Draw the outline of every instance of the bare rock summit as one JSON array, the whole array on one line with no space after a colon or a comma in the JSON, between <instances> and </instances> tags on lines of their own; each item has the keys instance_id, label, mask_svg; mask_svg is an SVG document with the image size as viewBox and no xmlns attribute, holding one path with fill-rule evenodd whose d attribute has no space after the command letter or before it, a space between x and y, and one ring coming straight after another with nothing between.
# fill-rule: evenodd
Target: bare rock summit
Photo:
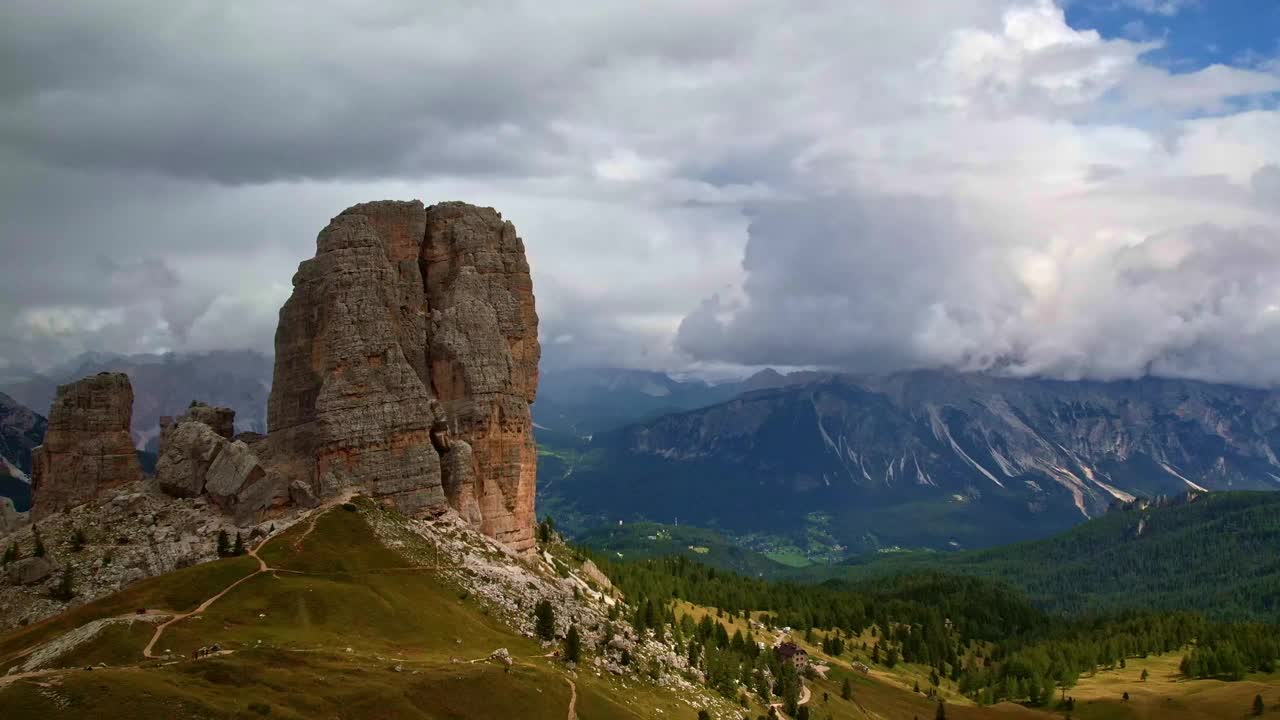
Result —
<instances>
[{"instance_id":1,"label":"bare rock summit","mask_svg":"<svg viewBox=\"0 0 1280 720\"><path fill-rule=\"evenodd\" d=\"M492 209L453 202L424 207L422 203L384 201L353 206L336 217L318 236L316 257L301 263L277 330L274 378L268 408L269 433L263 454L271 472L280 473L291 497L324 498L357 488L411 515L433 515L451 507L486 534L521 552L533 547L535 458L529 405L535 397L540 350L531 280L522 242L513 225Z\"/></svg>"},{"instance_id":2,"label":"bare rock summit","mask_svg":"<svg viewBox=\"0 0 1280 720\"><path fill-rule=\"evenodd\" d=\"M120 373L100 373L60 387L50 411L44 443L33 451L33 518L37 519L88 502L103 492L141 479L142 474L130 433L133 402L133 392L128 376Z\"/></svg>"}]
</instances>

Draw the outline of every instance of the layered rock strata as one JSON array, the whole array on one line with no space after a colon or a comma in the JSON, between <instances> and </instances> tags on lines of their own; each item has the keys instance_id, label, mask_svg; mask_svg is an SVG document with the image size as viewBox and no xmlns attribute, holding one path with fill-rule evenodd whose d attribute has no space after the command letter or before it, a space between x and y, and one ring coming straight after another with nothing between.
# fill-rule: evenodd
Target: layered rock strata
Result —
<instances>
[{"instance_id":1,"label":"layered rock strata","mask_svg":"<svg viewBox=\"0 0 1280 720\"><path fill-rule=\"evenodd\" d=\"M101 373L58 388L57 396L51 408L44 443L33 451L33 518L37 519L88 502L105 491L141 479L142 473L130 434L133 400L132 388L127 375L116 373Z\"/></svg>"},{"instance_id":2,"label":"layered rock strata","mask_svg":"<svg viewBox=\"0 0 1280 720\"><path fill-rule=\"evenodd\" d=\"M496 211L456 202L426 207L415 201L365 203L342 212L318 235L316 256L300 265L277 329L275 374L268 408L271 467L290 483L290 496L323 498L357 487L411 515L432 514L451 506L487 534L522 552L532 547L535 458L529 407L536 391L539 349L532 287L522 241Z\"/></svg>"}]
</instances>

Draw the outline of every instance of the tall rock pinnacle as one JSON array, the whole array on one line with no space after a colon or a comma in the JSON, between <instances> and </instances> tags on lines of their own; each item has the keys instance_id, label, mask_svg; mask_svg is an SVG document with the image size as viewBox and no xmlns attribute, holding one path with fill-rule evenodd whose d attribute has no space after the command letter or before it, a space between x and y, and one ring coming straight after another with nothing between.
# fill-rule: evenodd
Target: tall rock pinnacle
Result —
<instances>
[{"instance_id":1,"label":"tall rock pinnacle","mask_svg":"<svg viewBox=\"0 0 1280 720\"><path fill-rule=\"evenodd\" d=\"M316 256L302 263L294 279L294 292L280 312L273 384L268 407L269 439L261 452L269 468L297 494L323 498L355 487L412 514L433 513L450 506L487 534L522 552L533 546L536 463L529 406L536 394L539 347L532 286L522 241L495 210L457 203L386 202L360 204L341 213L318 235Z\"/></svg>"},{"instance_id":2,"label":"tall rock pinnacle","mask_svg":"<svg viewBox=\"0 0 1280 720\"><path fill-rule=\"evenodd\" d=\"M36 519L87 502L103 491L141 479L142 474L130 433L134 397L129 378L122 373L100 373L60 387L50 411L44 443L33 451L33 515Z\"/></svg>"}]
</instances>

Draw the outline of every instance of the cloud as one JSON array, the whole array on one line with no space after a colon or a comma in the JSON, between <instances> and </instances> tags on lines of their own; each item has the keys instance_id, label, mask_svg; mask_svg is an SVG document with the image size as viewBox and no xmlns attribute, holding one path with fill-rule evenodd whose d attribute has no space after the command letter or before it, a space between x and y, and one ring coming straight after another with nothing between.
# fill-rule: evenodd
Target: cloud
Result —
<instances>
[{"instance_id":1,"label":"cloud","mask_svg":"<svg viewBox=\"0 0 1280 720\"><path fill-rule=\"evenodd\" d=\"M86 349L125 352L253 347L269 351L275 318L298 262L314 253L314 234L343 207L374 198L461 199L497 207L518 226L530 253L548 364L690 369L759 364L894 368L935 364L1089 376L1155 371L1272 382L1251 358L1271 347L1263 280L1248 285L1217 250L1239 254L1265 270L1275 260L1258 247L1278 225L1274 167L1280 167L1279 77L1274 59L1170 72L1143 59L1159 42L1114 38L1068 25L1060 5L1044 0L905 0L895 3L663 0L658 3L324 2L234 6L212 1L102 3L68 12L51 3L17 0L0 10L0 255L14 260L0 265L0 358L14 365L47 363ZM1141 337L1130 357L1109 345L1129 320L1149 322L1163 313L1192 318L1176 332ZM1187 243L1188 269L1137 272L1134 248L1176 245ZM1107 326L1076 291L1140 305ZM1186 5L1162 0L1138 8L1161 15ZM1232 335L1227 318L1253 328Z\"/></svg>"},{"instance_id":2,"label":"cloud","mask_svg":"<svg viewBox=\"0 0 1280 720\"><path fill-rule=\"evenodd\" d=\"M1120 4L1127 7L1141 12L1171 17L1187 9L1201 5L1199 0L1120 0Z\"/></svg>"}]
</instances>

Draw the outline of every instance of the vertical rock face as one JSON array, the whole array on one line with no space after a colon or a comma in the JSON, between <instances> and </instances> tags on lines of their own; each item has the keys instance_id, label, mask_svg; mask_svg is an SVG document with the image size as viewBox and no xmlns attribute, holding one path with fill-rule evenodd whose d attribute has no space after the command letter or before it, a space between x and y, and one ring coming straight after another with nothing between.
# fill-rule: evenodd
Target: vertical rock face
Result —
<instances>
[{"instance_id":1,"label":"vertical rock face","mask_svg":"<svg viewBox=\"0 0 1280 720\"><path fill-rule=\"evenodd\" d=\"M533 546L536 457L529 406L535 399L540 351L531 278L523 244L512 225L493 210L459 203L443 203L427 208L426 236L422 251L427 303L431 313L427 344L431 387L442 404L453 434L467 443L474 459L473 491L482 531L522 551ZM460 511L472 501L464 487L458 489Z\"/></svg>"},{"instance_id":2,"label":"vertical rock face","mask_svg":"<svg viewBox=\"0 0 1280 720\"><path fill-rule=\"evenodd\" d=\"M90 501L101 491L141 479L141 471L130 434L133 394L128 376L117 373L102 373L60 387L48 418L49 422L43 445L33 452L33 515L36 519Z\"/></svg>"},{"instance_id":3,"label":"vertical rock face","mask_svg":"<svg viewBox=\"0 0 1280 720\"><path fill-rule=\"evenodd\" d=\"M529 410L536 389L539 348L531 282L522 242L494 209L449 202L427 208L416 201L367 203L345 210L318 235L316 257L302 263L294 279L294 292L282 310L277 331L275 376L268 407L269 437L262 456L298 496L330 497L348 488L360 488L410 514L438 512L451 505L487 533L521 552L532 546L535 459Z\"/></svg>"}]
</instances>

